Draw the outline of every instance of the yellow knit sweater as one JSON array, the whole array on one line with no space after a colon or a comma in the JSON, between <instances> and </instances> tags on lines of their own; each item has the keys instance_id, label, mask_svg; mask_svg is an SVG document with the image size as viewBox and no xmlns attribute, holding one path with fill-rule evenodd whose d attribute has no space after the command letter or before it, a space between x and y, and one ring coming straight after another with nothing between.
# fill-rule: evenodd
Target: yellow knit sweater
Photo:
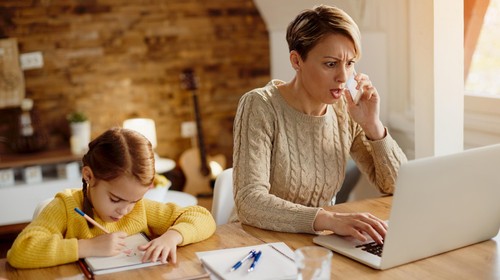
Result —
<instances>
[{"instance_id":1,"label":"yellow knit sweater","mask_svg":"<svg viewBox=\"0 0 500 280\"><path fill-rule=\"evenodd\" d=\"M83 200L83 194L81 189L69 189L57 194L53 201L43 209L39 216L28 225L17 237L12 247L7 254L7 261L16 268L36 268L53 266L78 261L78 239L90 239L103 233L98 227L89 228L86 220L74 211L75 207L82 208ZM138 202L130 213L117 222L107 223L95 216L95 220L111 232L124 231L130 235L141 232L146 233L149 237L154 238L171 229L178 231L182 235L183 240L180 246L207 239L214 233L216 226L212 216L208 210L200 206L194 206L182 208L176 204L170 203L166 204L145 199Z\"/></svg>"}]
</instances>

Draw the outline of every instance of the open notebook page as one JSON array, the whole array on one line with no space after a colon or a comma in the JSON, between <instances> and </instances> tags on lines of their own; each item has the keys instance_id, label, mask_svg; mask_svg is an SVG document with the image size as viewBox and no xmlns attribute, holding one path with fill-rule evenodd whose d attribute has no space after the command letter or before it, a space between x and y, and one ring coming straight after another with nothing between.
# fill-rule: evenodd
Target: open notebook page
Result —
<instances>
[{"instance_id":1,"label":"open notebook page","mask_svg":"<svg viewBox=\"0 0 500 280\"><path fill-rule=\"evenodd\" d=\"M137 247L146 243L149 242L149 238L143 233L139 233L134 235L129 236L125 239L127 250L125 250L121 253L115 256L109 257L91 257L85 258L85 262L94 274L102 274L121 271L139 268L142 267L152 266L161 264L161 262L153 262L142 263L142 257L144 252L138 250Z\"/></svg>"}]
</instances>

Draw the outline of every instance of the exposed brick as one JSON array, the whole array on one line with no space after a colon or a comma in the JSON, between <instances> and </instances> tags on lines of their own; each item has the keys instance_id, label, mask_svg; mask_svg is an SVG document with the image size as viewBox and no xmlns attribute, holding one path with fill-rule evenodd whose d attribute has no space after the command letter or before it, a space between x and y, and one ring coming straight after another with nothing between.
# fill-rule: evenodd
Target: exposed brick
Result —
<instances>
[{"instance_id":1,"label":"exposed brick","mask_svg":"<svg viewBox=\"0 0 500 280\"><path fill-rule=\"evenodd\" d=\"M264 23L251 0L223 0L215 1L193 0L180 1L172 0L113 0L91 1L62 0L40 1L0 1L2 19L0 23L0 36L17 38L20 53L43 51L44 68L25 71L26 95L34 100L42 122L46 130L51 133L51 145L68 144L65 115L74 110L81 110L88 114L92 124L92 137L96 136L109 127L121 124L128 117L146 117L155 119L157 128L158 144L157 152L162 156L177 159L182 152L191 147L191 140L180 138L181 122L194 120L191 94L182 87L180 75L185 68L193 68L198 77L199 87L198 93L206 147L209 154L223 153L231 164L232 146L232 123L239 97L251 88L263 86L269 79L269 51L268 34ZM11 119L14 110L0 110L2 120ZM3 136L7 134L4 122ZM0 147L0 152L6 152L5 148Z\"/></svg>"}]
</instances>

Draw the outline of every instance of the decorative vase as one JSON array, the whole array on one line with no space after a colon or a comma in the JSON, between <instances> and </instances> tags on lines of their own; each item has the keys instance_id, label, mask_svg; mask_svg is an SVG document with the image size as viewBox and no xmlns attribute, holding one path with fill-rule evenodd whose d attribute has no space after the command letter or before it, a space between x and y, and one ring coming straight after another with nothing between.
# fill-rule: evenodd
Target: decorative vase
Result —
<instances>
[{"instance_id":1,"label":"decorative vase","mask_svg":"<svg viewBox=\"0 0 500 280\"><path fill-rule=\"evenodd\" d=\"M72 153L76 155L81 155L85 154L88 150L88 145L90 141L91 131L90 121L88 120L81 122L74 122L70 123L71 134L70 143Z\"/></svg>"}]
</instances>

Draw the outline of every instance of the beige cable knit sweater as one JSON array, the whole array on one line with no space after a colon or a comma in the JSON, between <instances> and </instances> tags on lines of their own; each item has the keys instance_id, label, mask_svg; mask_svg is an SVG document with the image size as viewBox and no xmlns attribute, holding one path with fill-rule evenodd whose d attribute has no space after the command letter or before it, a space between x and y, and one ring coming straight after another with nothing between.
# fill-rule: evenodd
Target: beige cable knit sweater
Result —
<instances>
[{"instance_id":1,"label":"beige cable knit sweater","mask_svg":"<svg viewBox=\"0 0 500 280\"><path fill-rule=\"evenodd\" d=\"M233 164L234 196L238 217L241 222L257 227L276 231L314 233L313 224L316 216L321 207L329 204L343 183L347 160L352 157L360 169L382 193L393 193L397 174L400 164L408 160L397 144L388 133L384 139L373 141L367 139L360 126L351 119L347 111L345 98L328 107L326 114L318 117L303 114L290 107L280 94L277 86L283 81L273 80L264 87L252 90L244 95L240 101L234 123L234 145Z\"/></svg>"}]
</instances>

